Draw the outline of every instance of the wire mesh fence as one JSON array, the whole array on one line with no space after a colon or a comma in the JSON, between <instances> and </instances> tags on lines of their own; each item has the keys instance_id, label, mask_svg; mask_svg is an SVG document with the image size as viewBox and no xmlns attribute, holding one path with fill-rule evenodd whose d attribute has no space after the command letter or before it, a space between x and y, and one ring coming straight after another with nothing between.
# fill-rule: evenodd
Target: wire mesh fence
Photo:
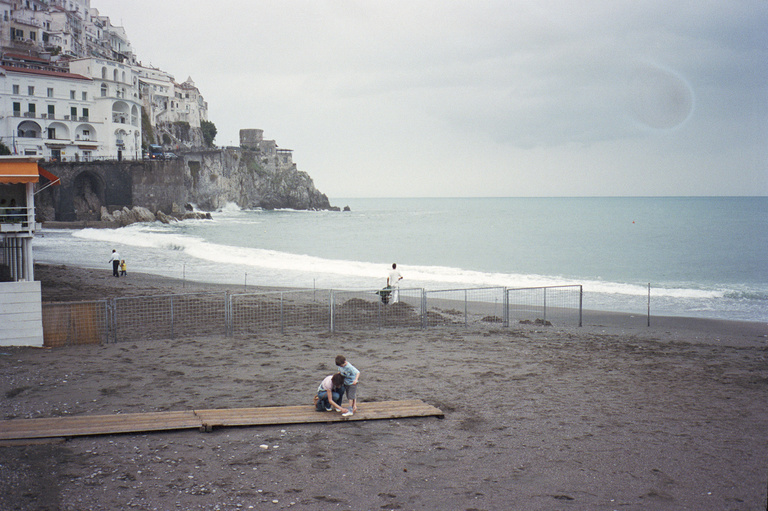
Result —
<instances>
[{"instance_id":1,"label":"wire mesh fence","mask_svg":"<svg viewBox=\"0 0 768 511\"><path fill-rule=\"evenodd\" d=\"M427 327L450 325L461 325L466 326L482 324L504 324L504 295L505 287L492 287L490 288L458 289L425 291L426 298L425 300L429 307L425 319L425 323Z\"/></svg>"},{"instance_id":2,"label":"wire mesh fence","mask_svg":"<svg viewBox=\"0 0 768 511\"><path fill-rule=\"evenodd\" d=\"M226 295L218 293L187 294L117 298L115 298L111 307L111 329L114 341L165 339L194 335L226 335Z\"/></svg>"},{"instance_id":3,"label":"wire mesh fence","mask_svg":"<svg viewBox=\"0 0 768 511\"><path fill-rule=\"evenodd\" d=\"M508 314L506 324L515 323L538 322L542 323L575 324L582 327L582 315L583 291L581 285L573 285L569 286L558 286L510 289L506 290Z\"/></svg>"},{"instance_id":4,"label":"wire mesh fence","mask_svg":"<svg viewBox=\"0 0 768 511\"><path fill-rule=\"evenodd\" d=\"M548 322L581 327L582 293L581 286L557 286L544 288L509 289L501 287L429 291L419 288L407 288L385 293L378 291L319 290L315 289L248 293L197 293L116 298L102 301L43 304L44 341L47 346L160 339L207 335L251 335L266 331L315 330L345 331L376 328L429 328L441 326L506 326L518 322Z\"/></svg>"},{"instance_id":5,"label":"wire mesh fence","mask_svg":"<svg viewBox=\"0 0 768 511\"><path fill-rule=\"evenodd\" d=\"M318 290L297 290L293 291L236 294L230 295L227 301L227 329L228 335L243 335L254 334L264 330L279 330L283 333L288 329L298 328L307 329L329 328L329 298L330 291Z\"/></svg>"},{"instance_id":6,"label":"wire mesh fence","mask_svg":"<svg viewBox=\"0 0 768 511\"><path fill-rule=\"evenodd\" d=\"M380 291L332 291L331 295L330 330L335 331L376 328L419 328L423 326L423 290L419 288L411 289L407 288L394 290L385 295Z\"/></svg>"}]
</instances>

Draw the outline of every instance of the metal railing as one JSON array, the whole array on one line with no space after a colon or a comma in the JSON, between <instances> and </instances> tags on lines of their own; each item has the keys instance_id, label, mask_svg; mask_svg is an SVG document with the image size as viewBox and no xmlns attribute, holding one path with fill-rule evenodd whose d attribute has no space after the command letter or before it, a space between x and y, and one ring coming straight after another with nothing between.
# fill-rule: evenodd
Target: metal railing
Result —
<instances>
[{"instance_id":1,"label":"metal railing","mask_svg":"<svg viewBox=\"0 0 768 511\"><path fill-rule=\"evenodd\" d=\"M370 290L323 290L313 289L243 293L197 293L116 298L90 302L47 303L43 305L44 336L46 346L166 339L194 336L233 336L254 335L265 331L328 330L332 332L378 328L417 328L485 326L508 327L515 323L534 323L582 326L582 287L577 285L518 289L500 287L427 291L420 288L399 288L396 294Z\"/></svg>"}]
</instances>

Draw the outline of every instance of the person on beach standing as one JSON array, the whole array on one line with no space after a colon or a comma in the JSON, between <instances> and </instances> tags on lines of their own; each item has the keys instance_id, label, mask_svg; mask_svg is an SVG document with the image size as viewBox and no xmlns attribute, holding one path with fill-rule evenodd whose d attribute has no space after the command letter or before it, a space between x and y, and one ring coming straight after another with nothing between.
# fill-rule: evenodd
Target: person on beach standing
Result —
<instances>
[{"instance_id":1,"label":"person on beach standing","mask_svg":"<svg viewBox=\"0 0 768 511\"><path fill-rule=\"evenodd\" d=\"M339 412L347 413L348 409L341 406L344 393L344 376L340 373L335 373L324 378L317 390L317 394L315 400L315 404L317 411L331 411L334 409Z\"/></svg>"},{"instance_id":2,"label":"person on beach standing","mask_svg":"<svg viewBox=\"0 0 768 511\"><path fill-rule=\"evenodd\" d=\"M120 261L121 261L120 256L115 249L113 249L111 259L108 261L112 263L113 271L113 276L115 277L119 277L119 273Z\"/></svg>"},{"instance_id":3,"label":"person on beach standing","mask_svg":"<svg viewBox=\"0 0 768 511\"><path fill-rule=\"evenodd\" d=\"M127 276L127 268L125 260L121 260L120 265L120 276Z\"/></svg>"},{"instance_id":4,"label":"person on beach standing","mask_svg":"<svg viewBox=\"0 0 768 511\"><path fill-rule=\"evenodd\" d=\"M356 400L356 392L360 371L350 364L343 355L339 355L334 359L340 374L344 375L344 389L346 393L349 404L349 410L342 415L344 416L352 416L357 411Z\"/></svg>"},{"instance_id":5,"label":"person on beach standing","mask_svg":"<svg viewBox=\"0 0 768 511\"><path fill-rule=\"evenodd\" d=\"M400 273L397 269L397 263L392 263L392 269L389 273L387 280L387 284L392 290L392 303L398 302L399 294L398 290L399 286L399 281L403 279L402 275Z\"/></svg>"}]
</instances>

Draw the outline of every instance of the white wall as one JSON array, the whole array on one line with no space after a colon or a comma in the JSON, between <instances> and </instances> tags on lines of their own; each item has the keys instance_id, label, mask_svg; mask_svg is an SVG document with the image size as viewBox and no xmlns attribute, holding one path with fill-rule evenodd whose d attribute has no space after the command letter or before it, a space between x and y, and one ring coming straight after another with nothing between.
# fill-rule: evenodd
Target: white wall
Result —
<instances>
[{"instance_id":1,"label":"white wall","mask_svg":"<svg viewBox=\"0 0 768 511\"><path fill-rule=\"evenodd\" d=\"M44 340L43 336L42 317L41 287L39 280L30 282L0 282L0 346L43 346Z\"/></svg>"}]
</instances>

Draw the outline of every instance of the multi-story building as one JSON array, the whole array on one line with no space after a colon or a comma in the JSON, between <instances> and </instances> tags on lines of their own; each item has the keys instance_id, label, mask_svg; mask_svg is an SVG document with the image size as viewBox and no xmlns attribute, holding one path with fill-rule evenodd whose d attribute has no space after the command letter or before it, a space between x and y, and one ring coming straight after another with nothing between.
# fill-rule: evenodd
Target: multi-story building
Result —
<instances>
[{"instance_id":1,"label":"multi-story building","mask_svg":"<svg viewBox=\"0 0 768 511\"><path fill-rule=\"evenodd\" d=\"M174 77L168 73L158 69L145 67L139 65L135 67L139 77L141 95L144 107L149 116L150 123L154 126L163 125L164 123L187 122L191 127L200 128L202 120L208 120L207 113L208 106L199 90L195 85L191 77L181 84L176 83Z\"/></svg>"},{"instance_id":2,"label":"multi-story building","mask_svg":"<svg viewBox=\"0 0 768 511\"><path fill-rule=\"evenodd\" d=\"M97 158L141 159L142 123L142 106L152 126L161 127L165 136L173 136L170 124L185 123L197 129L207 117L207 104L191 78L179 85L169 73L157 69L144 67L137 62L124 28L112 25L109 18L90 6L90 0L0 0L0 139L17 154L67 161L86 160Z\"/></svg>"},{"instance_id":3,"label":"multi-story building","mask_svg":"<svg viewBox=\"0 0 768 511\"><path fill-rule=\"evenodd\" d=\"M106 131L102 122L92 118L94 89L93 80L84 76L52 70L8 66L2 64L0 71L0 134L3 143L15 154L64 161L90 160L100 153L100 145L105 144Z\"/></svg>"},{"instance_id":4,"label":"multi-story building","mask_svg":"<svg viewBox=\"0 0 768 511\"><path fill-rule=\"evenodd\" d=\"M91 78L93 86L93 116L103 127L102 145L99 150L99 155L119 159L138 159L142 158L141 141L141 105L138 74L132 66L113 61L93 58L86 58L70 61L70 72Z\"/></svg>"}]
</instances>

